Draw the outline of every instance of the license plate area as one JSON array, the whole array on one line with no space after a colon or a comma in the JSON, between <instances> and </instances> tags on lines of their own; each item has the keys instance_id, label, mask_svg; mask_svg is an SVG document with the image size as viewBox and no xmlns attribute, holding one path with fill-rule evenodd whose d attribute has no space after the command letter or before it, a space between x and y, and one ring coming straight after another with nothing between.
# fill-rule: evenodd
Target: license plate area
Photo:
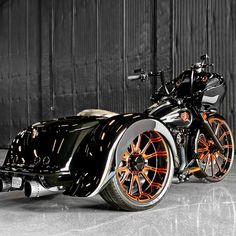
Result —
<instances>
[{"instance_id":1,"label":"license plate area","mask_svg":"<svg viewBox=\"0 0 236 236\"><path fill-rule=\"evenodd\" d=\"M12 186L13 188L17 188L17 189L21 188L22 184L23 181L21 177L12 177Z\"/></svg>"}]
</instances>

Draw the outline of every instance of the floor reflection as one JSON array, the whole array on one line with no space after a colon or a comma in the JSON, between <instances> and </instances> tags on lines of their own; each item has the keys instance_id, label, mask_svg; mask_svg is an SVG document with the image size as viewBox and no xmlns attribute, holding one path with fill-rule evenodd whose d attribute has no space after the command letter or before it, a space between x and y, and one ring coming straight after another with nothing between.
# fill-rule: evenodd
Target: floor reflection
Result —
<instances>
[{"instance_id":1,"label":"floor reflection","mask_svg":"<svg viewBox=\"0 0 236 236\"><path fill-rule=\"evenodd\" d=\"M12 193L0 193L0 225L3 235L39 235L63 235L67 236L76 235L155 235L159 236L172 235L178 236L189 235L199 236L236 235L236 175L233 173L220 183L209 184L201 183L195 180L188 183L177 185L173 185L160 204L150 210L142 212L134 212L114 211L99 197L82 199L64 196L62 195L46 197L42 199L29 199L24 197L22 193L18 192Z\"/></svg>"}]
</instances>

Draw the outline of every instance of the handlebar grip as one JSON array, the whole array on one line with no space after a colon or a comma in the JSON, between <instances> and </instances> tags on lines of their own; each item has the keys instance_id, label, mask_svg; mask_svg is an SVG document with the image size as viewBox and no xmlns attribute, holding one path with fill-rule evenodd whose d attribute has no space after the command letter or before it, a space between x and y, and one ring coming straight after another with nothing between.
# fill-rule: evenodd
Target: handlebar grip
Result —
<instances>
[{"instance_id":1,"label":"handlebar grip","mask_svg":"<svg viewBox=\"0 0 236 236\"><path fill-rule=\"evenodd\" d=\"M130 75L129 77L128 75L128 80L138 80L142 77L139 75Z\"/></svg>"}]
</instances>

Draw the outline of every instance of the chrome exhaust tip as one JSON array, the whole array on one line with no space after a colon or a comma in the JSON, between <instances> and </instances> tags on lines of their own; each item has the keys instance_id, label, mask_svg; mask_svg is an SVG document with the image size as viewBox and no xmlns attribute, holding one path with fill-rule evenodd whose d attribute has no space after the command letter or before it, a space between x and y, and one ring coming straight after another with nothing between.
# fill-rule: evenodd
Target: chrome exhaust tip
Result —
<instances>
[{"instance_id":1,"label":"chrome exhaust tip","mask_svg":"<svg viewBox=\"0 0 236 236\"><path fill-rule=\"evenodd\" d=\"M26 197L31 197L29 198L45 196L49 195L56 194L60 193L62 190L57 187L53 187L48 189L42 186L39 182L35 181L26 181L24 187L24 192Z\"/></svg>"},{"instance_id":2,"label":"chrome exhaust tip","mask_svg":"<svg viewBox=\"0 0 236 236\"><path fill-rule=\"evenodd\" d=\"M11 181L7 180L0 179L0 192L8 192L12 186L11 183Z\"/></svg>"}]
</instances>

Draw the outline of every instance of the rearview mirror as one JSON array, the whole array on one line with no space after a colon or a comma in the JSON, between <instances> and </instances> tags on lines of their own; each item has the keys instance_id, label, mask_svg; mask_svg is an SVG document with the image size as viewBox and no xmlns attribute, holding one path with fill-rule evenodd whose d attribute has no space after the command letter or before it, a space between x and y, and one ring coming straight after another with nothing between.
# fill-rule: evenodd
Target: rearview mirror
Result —
<instances>
[{"instance_id":1,"label":"rearview mirror","mask_svg":"<svg viewBox=\"0 0 236 236\"><path fill-rule=\"evenodd\" d=\"M209 59L209 57L206 53L204 56L203 54L200 58L202 61L206 61L204 60Z\"/></svg>"}]
</instances>

